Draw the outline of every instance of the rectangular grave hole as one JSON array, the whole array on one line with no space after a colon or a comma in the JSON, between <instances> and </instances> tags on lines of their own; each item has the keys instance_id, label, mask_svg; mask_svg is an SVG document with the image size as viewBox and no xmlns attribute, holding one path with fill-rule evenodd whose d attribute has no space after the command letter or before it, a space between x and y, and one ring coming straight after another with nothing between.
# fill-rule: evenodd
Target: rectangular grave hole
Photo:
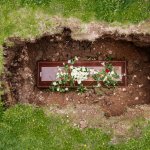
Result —
<instances>
[{"instance_id":1,"label":"rectangular grave hole","mask_svg":"<svg viewBox=\"0 0 150 150\"><path fill-rule=\"evenodd\" d=\"M56 75L58 71L58 65L60 68L64 68L63 67L64 60L63 62L56 62L44 61L41 61L37 62L37 87L42 88L49 88L52 83L52 82L56 81ZM112 64L115 69L116 73L120 76L119 77L117 80L117 85L122 86L126 86L127 84L126 73L127 75L126 66L126 61L111 61L110 64ZM80 61L76 63L72 66L78 67L76 66L83 66L92 69L100 71L105 67L101 64L106 61ZM96 84L98 83L91 78L86 79L88 80L82 82L84 86L91 87Z\"/></svg>"}]
</instances>

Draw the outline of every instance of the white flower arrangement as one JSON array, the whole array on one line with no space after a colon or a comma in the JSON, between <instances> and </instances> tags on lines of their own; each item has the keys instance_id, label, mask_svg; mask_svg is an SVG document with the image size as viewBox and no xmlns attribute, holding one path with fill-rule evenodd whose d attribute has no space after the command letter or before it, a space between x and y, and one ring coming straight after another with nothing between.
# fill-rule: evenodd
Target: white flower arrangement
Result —
<instances>
[{"instance_id":1,"label":"white flower arrangement","mask_svg":"<svg viewBox=\"0 0 150 150\"><path fill-rule=\"evenodd\" d=\"M115 86L117 82L116 79L120 77L119 76L115 71L111 64L107 63L108 62L103 62L102 64L104 67L105 68L100 71L96 70L82 66L78 66L78 67L73 66L73 65L77 60L78 62L78 57L76 57L71 60L68 60L68 64L65 64L64 62L64 69L60 69L62 68L58 67L58 72L56 75L56 81L52 83L52 91L65 92L69 91L69 89L76 86L76 82L78 86L77 91L80 92L84 92L86 89L83 85L82 83L90 77L91 77L95 80L93 81L97 81L97 86L95 87L99 87L101 86L100 82L103 82L105 86ZM66 85L69 85L67 88Z\"/></svg>"},{"instance_id":2,"label":"white flower arrangement","mask_svg":"<svg viewBox=\"0 0 150 150\"><path fill-rule=\"evenodd\" d=\"M73 67L73 69L71 71L71 77L75 80L73 81L77 81L78 84L81 84L81 82L88 79L89 73L89 69L84 67Z\"/></svg>"}]
</instances>

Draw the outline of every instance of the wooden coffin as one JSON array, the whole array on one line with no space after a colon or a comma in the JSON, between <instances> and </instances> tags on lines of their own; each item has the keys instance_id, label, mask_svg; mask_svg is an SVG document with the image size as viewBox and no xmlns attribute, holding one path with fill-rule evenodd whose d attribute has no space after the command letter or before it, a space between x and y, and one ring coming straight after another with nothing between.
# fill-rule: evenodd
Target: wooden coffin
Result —
<instances>
[{"instance_id":1,"label":"wooden coffin","mask_svg":"<svg viewBox=\"0 0 150 150\"><path fill-rule=\"evenodd\" d=\"M49 88L52 83L52 82L56 81L56 74L58 71L58 66L61 67L65 66L62 64L66 62L62 61L64 62L58 62L42 61L38 61L37 64L37 87L42 88ZM117 85L124 86L128 85L127 84L126 73L127 75L127 65L126 61L110 61L110 62L113 66L118 74L120 75L119 79L117 79ZM104 68L105 67L101 64L104 62L107 62L105 61L80 61L76 63L72 66L82 66L95 69L96 70L100 70ZM93 79L88 79L88 80L83 82L84 85L88 87L90 87L97 84L97 82L92 80Z\"/></svg>"}]
</instances>

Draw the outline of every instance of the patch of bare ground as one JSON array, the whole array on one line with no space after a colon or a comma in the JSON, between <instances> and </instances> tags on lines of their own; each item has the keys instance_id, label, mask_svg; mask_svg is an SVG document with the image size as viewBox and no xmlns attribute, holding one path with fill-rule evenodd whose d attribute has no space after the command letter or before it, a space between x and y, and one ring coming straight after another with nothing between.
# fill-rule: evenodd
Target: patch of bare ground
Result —
<instances>
[{"instance_id":1,"label":"patch of bare ground","mask_svg":"<svg viewBox=\"0 0 150 150\"><path fill-rule=\"evenodd\" d=\"M28 103L35 104L41 106L49 106L57 104L60 108L64 108L71 104L75 107L82 104L88 107L92 107L94 112L94 107L101 107L106 117L113 116L117 116L122 114L126 112L127 108L130 107L141 104L149 104L150 100L150 53L148 45L146 43L145 47L137 47L133 42L129 42L122 39L116 38L118 40L115 40L116 35L111 35L106 34L105 36L99 38L92 42L87 40L80 41L71 39L71 30L65 28L61 34L47 35L33 41L22 41L16 38L8 39L13 42L14 42L14 46L8 46L4 43L4 50L5 62L4 75L3 79L5 87L5 93L4 98L6 105L10 105L13 103ZM80 60L88 61L97 60L104 60L110 51L112 52L112 57L116 60L126 60L128 63L127 69L128 71L127 78L128 76L128 86L124 87L116 87L116 89L112 90L101 87L102 88L94 88L87 91L86 93L78 95L77 93L72 91L67 93L54 93L47 90L41 89L36 88L36 77L37 71L36 62L40 60L55 61L63 61L67 60L76 56L80 57ZM137 38L136 37L137 41L141 38Z\"/></svg>"},{"instance_id":2,"label":"patch of bare ground","mask_svg":"<svg viewBox=\"0 0 150 150\"><path fill-rule=\"evenodd\" d=\"M123 114L119 116L111 117L107 118L104 114L105 114L102 107L97 105L93 105L81 104L76 106L72 105L68 105L68 106L64 108L60 108L57 106L46 107L45 111L47 115L48 114L50 113L65 116L68 120L74 127L78 127L82 129L85 128L100 128L105 132L112 135L112 140L110 141L114 144L115 144L122 141L130 139L131 137L135 137L136 138L140 137L142 132L142 128L147 125L147 124L150 119L150 106L148 105L140 105L142 106L137 105L136 107L130 108L128 107L126 112Z\"/></svg>"}]
</instances>

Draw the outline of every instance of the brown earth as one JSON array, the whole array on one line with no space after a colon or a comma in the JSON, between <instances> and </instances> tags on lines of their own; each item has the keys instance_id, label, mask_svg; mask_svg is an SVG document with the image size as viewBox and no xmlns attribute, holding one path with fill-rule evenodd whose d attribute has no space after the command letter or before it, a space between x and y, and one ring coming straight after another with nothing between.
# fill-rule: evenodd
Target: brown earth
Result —
<instances>
[{"instance_id":1,"label":"brown earth","mask_svg":"<svg viewBox=\"0 0 150 150\"><path fill-rule=\"evenodd\" d=\"M120 115L125 112L128 106L132 106L140 104L150 104L150 54L149 47L145 48L140 47L136 47L132 42L123 41L119 40L115 40L108 37L98 39L93 42L87 41L83 41L73 40L71 37L71 31L66 28L62 34L57 34L49 36L44 36L37 40L32 42L23 42L17 38L12 40L16 41L15 42L14 46L8 46L4 43L5 68L4 71L5 71L3 79L5 88L5 94L4 98L7 105L13 102L16 103L32 103L42 106L58 105L60 107L65 107L70 104L72 104L76 107L77 104L96 105L101 106L106 116L111 116ZM101 87L101 88L90 89L85 93L80 95L75 92L63 93L53 93L48 90L38 89L36 86L36 74L37 72L36 63L38 60L59 61L63 61L67 60L76 56L80 57L80 60L104 60L111 50L114 60L127 60L128 64L128 75L127 73L128 81L128 86L124 87L118 87L114 90Z\"/></svg>"}]
</instances>

